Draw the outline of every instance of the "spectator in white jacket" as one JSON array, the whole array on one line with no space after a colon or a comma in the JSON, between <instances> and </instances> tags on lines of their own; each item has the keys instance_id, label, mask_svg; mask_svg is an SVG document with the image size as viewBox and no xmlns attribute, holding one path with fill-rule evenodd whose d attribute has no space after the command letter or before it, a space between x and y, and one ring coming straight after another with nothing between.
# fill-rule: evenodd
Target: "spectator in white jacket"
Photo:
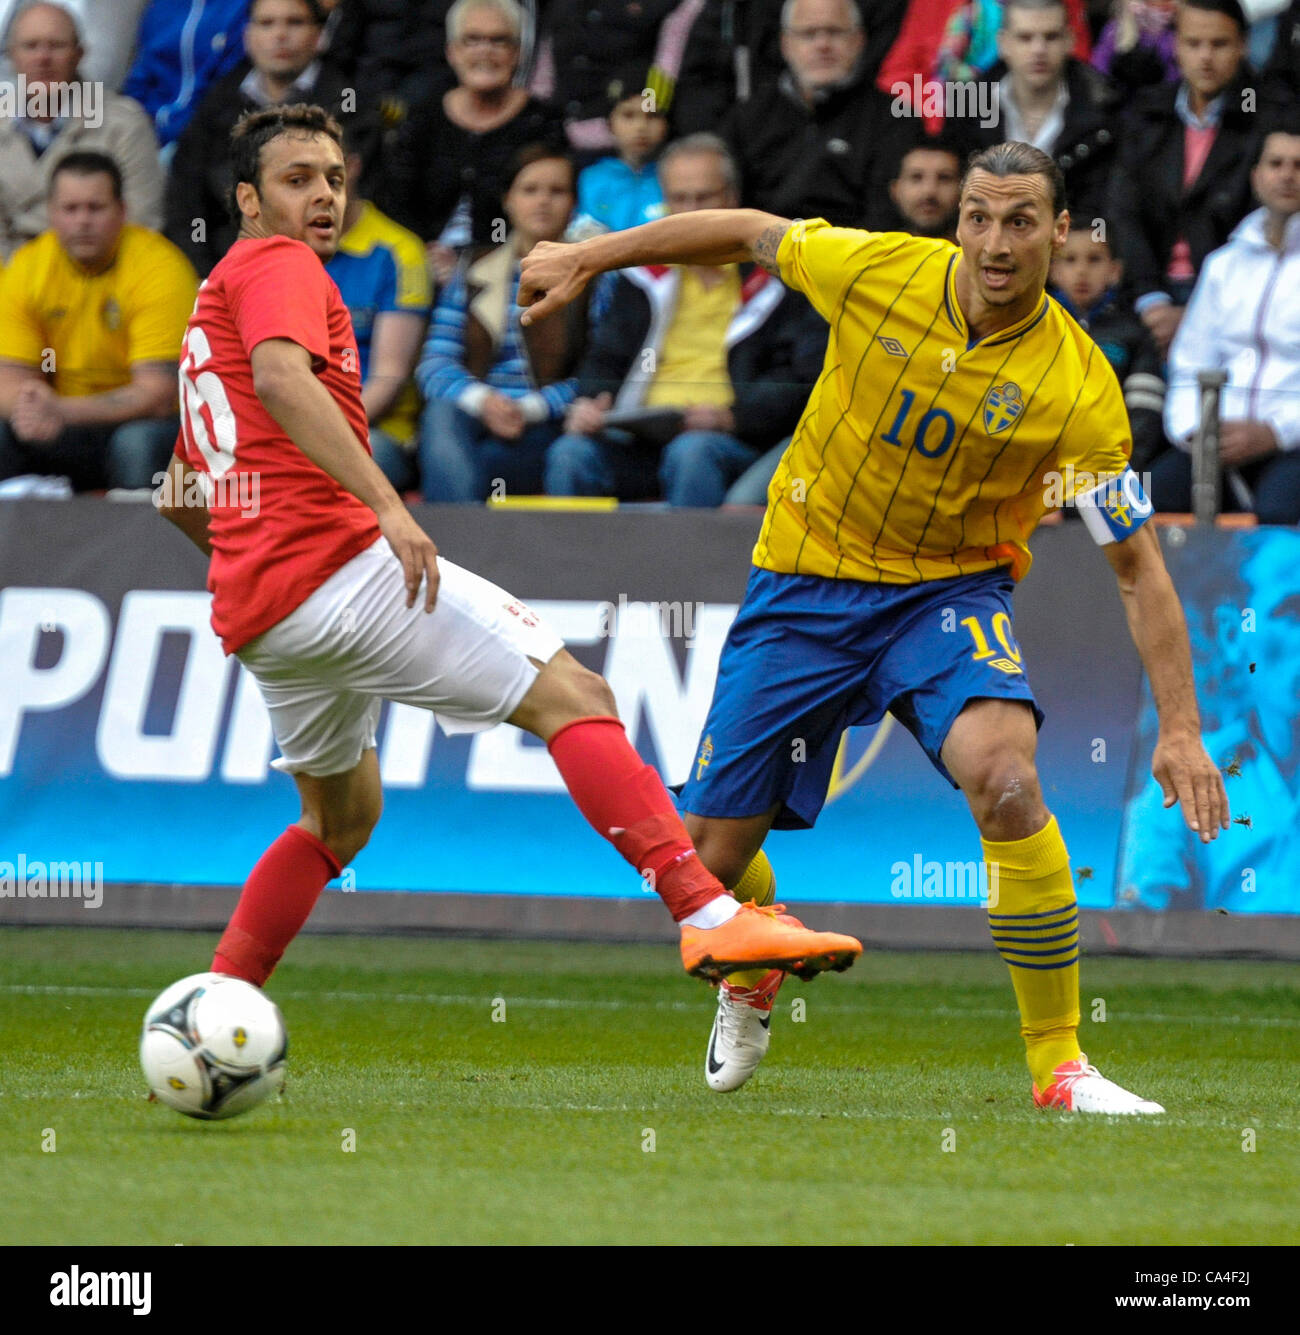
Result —
<instances>
[{"instance_id":1,"label":"spectator in white jacket","mask_svg":"<svg viewBox=\"0 0 1300 1335\"><path fill-rule=\"evenodd\" d=\"M1191 446L1199 424L1198 370L1221 369L1229 376L1222 394L1220 459L1224 472L1221 487L1224 510L1252 510L1261 523L1290 524L1300 523L1300 119L1265 137L1250 180L1260 206L1235 228L1228 243L1207 257L1169 354L1169 386L1164 413L1165 432L1173 446L1152 467L1151 498L1158 510L1191 510Z\"/></svg>"}]
</instances>

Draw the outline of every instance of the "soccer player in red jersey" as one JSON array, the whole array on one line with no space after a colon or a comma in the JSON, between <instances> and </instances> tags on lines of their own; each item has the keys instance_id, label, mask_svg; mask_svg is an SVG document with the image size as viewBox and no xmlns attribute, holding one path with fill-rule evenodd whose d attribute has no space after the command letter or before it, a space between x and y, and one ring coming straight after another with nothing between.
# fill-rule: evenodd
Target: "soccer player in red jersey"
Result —
<instances>
[{"instance_id":1,"label":"soccer player in red jersey","mask_svg":"<svg viewBox=\"0 0 1300 1335\"><path fill-rule=\"evenodd\" d=\"M715 980L741 964L789 968L807 974L848 967L862 948L852 937L810 931L774 910L740 906L702 865L659 778L628 742L604 678L581 667L541 618L502 589L443 559L370 456L355 338L347 308L323 266L337 249L346 198L339 126L319 107L296 105L251 111L231 134L240 236L201 287L180 359L182 432L160 500L162 512L208 554L213 626L227 652L237 654L259 684L282 756L273 763L295 777L303 811L254 866L211 968L262 985L310 913L322 889L366 843L382 809L374 733L383 698L430 709L448 731L475 731L506 721L543 738L579 810L657 890L682 930L682 959L687 972ZM186 505L200 487L207 505Z\"/></svg>"}]
</instances>

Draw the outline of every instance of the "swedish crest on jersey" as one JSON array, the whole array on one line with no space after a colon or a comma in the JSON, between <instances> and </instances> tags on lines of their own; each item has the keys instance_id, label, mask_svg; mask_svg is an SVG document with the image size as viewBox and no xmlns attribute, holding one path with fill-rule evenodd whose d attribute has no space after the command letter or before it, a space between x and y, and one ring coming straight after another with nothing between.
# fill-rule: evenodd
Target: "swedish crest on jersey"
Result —
<instances>
[{"instance_id":1,"label":"swedish crest on jersey","mask_svg":"<svg viewBox=\"0 0 1300 1335\"><path fill-rule=\"evenodd\" d=\"M1019 386L1013 382L993 386L986 394L983 407L983 419L986 432L991 435L1000 433L1016 422L1026 407Z\"/></svg>"}]
</instances>

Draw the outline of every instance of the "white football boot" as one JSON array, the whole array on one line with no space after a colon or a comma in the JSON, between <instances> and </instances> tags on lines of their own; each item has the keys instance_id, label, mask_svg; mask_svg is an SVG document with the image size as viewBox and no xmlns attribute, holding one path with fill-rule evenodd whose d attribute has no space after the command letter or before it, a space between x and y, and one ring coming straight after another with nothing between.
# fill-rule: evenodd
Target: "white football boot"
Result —
<instances>
[{"instance_id":1,"label":"white football boot","mask_svg":"<svg viewBox=\"0 0 1300 1335\"><path fill-rule=\"evenodd\" d=\"M707 1050L705 1072L707 1085L716 1092L728 1092L738 1089L752 1076L768 1050L772 1006L785 975L781 970L771 970L753 988L743 989L724 981L719 987L718 1006Z\"/></svg>"},{"instance_id":2,"label":"white football boot","mask_svg":"<svg viewBox=\"0 0 1300 1335\"><path fill-rule=\"evenodd\" d=\"M1143 1099L1102 1076L1083 1053L1078 1059L1060 1064L1053 1071L1053 1082L1043 1092L1033 1085L1033 1098L1035 1105L1041 1108L1057 1108L1074 1112L1113 1115L1140 1115L1163 1114L1166 1110L1157 1103Z\"/></svg>"}]
</instances>

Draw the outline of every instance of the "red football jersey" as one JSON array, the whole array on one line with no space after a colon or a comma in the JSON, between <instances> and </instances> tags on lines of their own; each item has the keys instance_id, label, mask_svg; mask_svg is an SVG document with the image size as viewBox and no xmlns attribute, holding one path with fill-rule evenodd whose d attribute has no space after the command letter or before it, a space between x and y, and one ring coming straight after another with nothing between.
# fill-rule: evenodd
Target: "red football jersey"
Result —
<instances>
[{"instance_id":1,"label":"red football jersey","mask_svg":"<svg viewBox=\"0 0 1300 1335\"><path fill-rule=\"evenodd\" d=\"M206 477L212 548L208 586L213 595L212 625L229 654L286 617L344 564L381 534L374 513L301 452L259 400L254 389L251 355L255 345L272 338L290 339L310 352L313 368L366 448L370 449L355 337L348 309L318 256L303 242L281 236L237 241L201 286L182 347L180 376L182 426L176 452Z\"/></svg>"}]
</instances>

